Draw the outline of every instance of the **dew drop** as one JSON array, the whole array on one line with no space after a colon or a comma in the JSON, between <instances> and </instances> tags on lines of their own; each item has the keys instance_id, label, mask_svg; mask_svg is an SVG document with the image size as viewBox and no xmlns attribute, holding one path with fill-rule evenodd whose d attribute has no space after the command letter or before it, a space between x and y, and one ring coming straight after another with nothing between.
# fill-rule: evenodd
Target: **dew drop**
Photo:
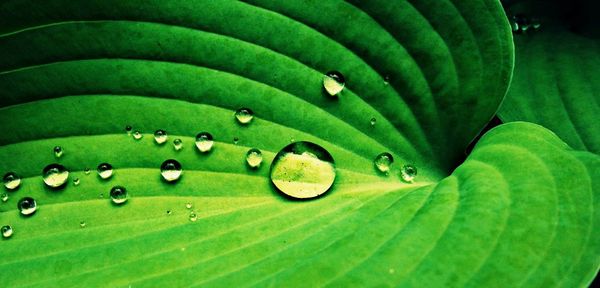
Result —
<instances>
[{"instance_id":1,"label":"dew drop","mask_svg":"<svg viewBox=\"0 0 600 288\"><path fill-rule=\"evenodd\" d=\"M113 203L117 204L121 204L125 203L128 199L128 194L126 188L122 186L114 186L110 191L110 196Z\"/></svg>"},{"instance_id":2,"label":"dew drop","mask_svg":"<svg viewBox=\"0 0 600 288\"><path fill-rule=\"evenodd\" d=\"M126 125L125 128L125 130L128 136L130 136L132 133L133 127L129 125Z\"/></svg>"},{"instance_id":3,"label":"dew drop","mask_svg":"<svg viewBox=\"0 0 600 288\"><path fill-rule=\"evenodd\" d=\"M177 151L181 150L183 147L183 143L181 139L177 138L178 139L174 139L173 144L174 149Z\"/></svg>"},{"instance_id":4,"label":"dew drop","mask_svg":"<svg viewBox=\"0 0 600 288\"><path fill-rule=\"evenodd\" d=\"M304 141L300 141L288 145L278 152L271 165L270 176L272 182L279 191L291 197L301 199L314 198L328 191L332 186L336 176L334 160L330 153L322 147L314 143Z\"/></svg>"},{"instance_id":5,"label":"dew drop","mask_svg":"<svg viewBox=\"0 0 600 288\"><path fill-rule=\"evenodd\" d=\"M6 193L2 193L0 196L0 197L3 202L7 202L9 198L8 194Z\"/></svg>"},{"instance_id":6,"label":"dew drop","mask_svg":"<svg viewBox=\"0 0 600 288\"><path fill-rule=\"evenodd\" d=\"M135 130L137 131L133 132L133 137L135 140L139 140L143 138L143 134L139 131Z\"/></svg>"},{"instance_id":7,"label":"dew drop","mask_svg":"<svg viewBox=\"0 0 600 288\"><path fill-rule=\"evenodd\" d=\"M22 198L18 201L17 206L21 214L27 216L31 215L36 212L37 208L37 204L35 200L33 198L29 197L25 197L23 198Z\"/></svg>"},{"instance_id":8,"label":"dew drop","mask_svg":"<svg viewBox=\"0 0 600 288\"><path fill-rule=\"evenodd\" d=\"M197 220L197 215L196 213L192 211L193 212L190 212L189 216L189 220L192 222L196 222Z\"/></svg>"},{"instance_id":9,"label":"dew drop","mask_svg":"<svg viewBox=\"0 0 600 288\"><path fill-rule=\"evenodd\" d=\"M327 93L331 96L335 96L339 94L344 88L345 84L345 80L343 75L340 72L336 71L331 71L327 73L326 73L323 78L323 86Z\"/></svg>"},{"instance_id":10,"label":"dew drop","mask_svg":"<svg viewBox=\"0 0 600 288\"><path fill-rule=\"evenodd\" d=\"M163 144L168 140L168 136L166 131L161 129L154 131L154 139L157 144Z\"/></svg>"},{"instance_id":11,"label":"dew drop","mask_svg":"<svg viewBox=\"0 0 600 288\"><path fill-rule=\"evenodd\" d=\"M253 114L254 114L252 110L248 108L240 108L235 112L235 116L238 122L242 124L247 124L251 122L253 118Z\"/></svg>"},{"instance_id":12,"label":"dew drop","mask_svg":"<svg viewBox=\"0 0 600 288\"><path fill-rule=\"evenodd\" d=\"M247 151L246 156L246 161L249 167L254 168L258 168L262 162L263 158L262 153L259 149L255 148L252 148Z\"/></svg>"},{"instance_id":13,"label":"dew drop","mask_svg":"<svg viewBox=\"0 0 600 288\"><path fill-rule=\"evenodd\" d=\"M197 134L195 142L195 144L198 150L203 153L208 152L212 149L213 143L214 145L213 137L210 133L206 132L202 132L198 134Z\"/></svg>"},{"instance_id":14,"label":"dew drop","mask_svg":"<svg viewBox=\"0 0 600 288\"><path fill-rule=\"evenodd\" d=\"M380 172L385 173L389 172L391 164L392 164L394 160L392 155L387 152L385 152L380 154L375 158L374 163L375 166Z\"/></svg>"},{"instance_id":15,"label":"dew drop","mask_svg":"<svg viewBox=\"0 0 600 288\"><path fill-rule=\"evenodd\" d=\"M4 175L3 180L4 185L6 189L10 190L14 190L18 188L20 186L21 182L21 178L16 173L12 172L9 172Z\"/></svg>"},{"instance_id":16,"label":"dew drop","mask_svg":"<svg viewBox=\"0 0 600 288\"><path fill-rule=\"evenodd\" d=\"M409 183L413 181L417 174L417 169L415 166L407 164L407 165L402 166L401 171L401 176L402 180Z\"/></svg>"},{"instance_id":17,"label":"dew drop","mask_svg":"<svg viewBox=\"0 0 600 288\"><path fill-rule=\"evenodd\" d=\"M84 169L84 173L85 175L89 175L91 173L91 169L89 167Z\"/></svg>"},{"instance_id":18,"label":"dew drop","mask_svg":"<svg viewBox=\"0 0 600 288\"><path fill-rule=\"evenodd\" d=\"M377 122L376 118L371 118L370 120L370 124L371 126L375 126L376 122Z\"/></svg>"},{"instance_id":19,"label":"dew drop","mask_svg":"<svg viewBox=\"0 0 600 288\"><path fill-rule=\"evenodd\" d=\"M164 179L169 182L171 182L175 181L179 179L182 173L182 167L181 165L178 161L173 159L170 159L163 162L160 168L161 170L161 174Z\"/></svg>"},{"instance_id":20,"label":"dew drop","mask_svg":"<svg viewBox=\"0 0 600 288\"><path fill-rule=\"evenodd\" d=\"M59 164L54 163L49 165L44 168L42 172L43 176L43 180L46 185L52 188L56 188L61 186L65 184L67 180L69 175L69 171L63 166Z\"/></svg>"},{"instance_id":21,"label":"dew drop","mask_svg":"<svg viewBox=\"0 0 600 288\"><path fill-rule=\"evenodd\" d=\"M113 174L113 168L111 164L107 163L102 163L98 165L97 170L98 174L101 179L106 179L110 178Z\"/></svg>"},{"instance_id":22,"label":"dew drop","mask_svg":"<svg viewBox=\"0 0 600 288\"><path fill-rule=\"evenodd\" d=\"M192 203L188 203L190 202L186 203L186 205L185 205L187 209L191 209L193 207Z\"/></svg>"},{"instance_id":23,"label":"dew drop","mask_svg":"<svg viewBox=\"0 0 600 288\"><path fill-rule=\"evenodd\" d=\"M389 85L390 77L391 76L387 75L384 77L384 82L382 83L386 86Z\"/></svg>"},{"instance_id":24,"label":"dew drop","mask_svg":"<svg viewBox=\"0 0 600 288\"><path fill-rule=\"evenodd\" d=\"M85 221L81 221L80 223L80 227L83 228L87 227L86 226L86 222Z\"/></svg>"},{"instance_id":25,"label":"dew drop","mask_svg":"<svg viewBox=\"0 0 600 288\"><path fill-rule=\"evenodd\" d=\"M9 225L5 225L0 228L3 238L10 238L13 234L13 228Z\"/></svg>"},{"instance_id":26,"label":"dew drop","mask_svg":"<svg viewBox=\"0 0 600 288\"><path fill-rule=\"evenodd\" d=\"M238 137L234 137L233 140L233 144L236 145L238 144L239 140L239 138Z\"/></svg>"},{"instance_id":27,"label":"dew drop","mask_svg":"<svg viewBox=\"0 0 600 288\"><path fill-rule=\"evenodd\" d=\"M80 183L80 179L78 178L74 178L73 180L73 184L74 186L78 186Z\"/></svg>"},{"instance_id":28,"label":"dew drop","mask_svg":"<svg viewBox=\"0 0 600 288\"><path fill-rule=\"evenodd\" d=\"M167 210L166 213L167 215L171 215L172 213L172 211L171 210Z\"/></svg>"},{"instance_id":29,"label":"dew drop","mask_svg":"<svg viewBox=\"0 0 600 288\"><path fill-rule=\"evenodd\" d=\"M53 149L54 156L57 158L63 157L62 156L64 153L64 151L62 147L60 146L55 146Z\"/></svg>"}]
</instances>

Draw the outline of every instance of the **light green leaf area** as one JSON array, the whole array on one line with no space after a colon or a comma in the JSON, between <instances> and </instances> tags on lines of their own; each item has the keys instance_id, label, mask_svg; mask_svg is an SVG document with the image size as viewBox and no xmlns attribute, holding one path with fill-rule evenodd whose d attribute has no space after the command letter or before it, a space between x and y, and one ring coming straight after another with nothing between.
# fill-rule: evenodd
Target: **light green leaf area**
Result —
<instances>
[{"instance_id":1,"label":"light green leaf area","mask_svg":"<svg viewBox=\"0 0 600 288\"><path fill-rule=\"evenodd\" d=\"M599 122L600 108L600 40L577 35L556 24L549 24L536 33L515 36L516 56L516 61L513 79L508 95L499 112L500 118L504 121L527 121L537 123L555 132L572 147L579 150L585 150L600 154L600 126Z\"/></svg>"},{"instance_id":2,"label":"light green leaf area","mask_svg":"<svg viewBox=\"0 0 600 288\"><path fill-rule=\"evenodd\" d=\"M0 3L0 160L0 174L12 170L23 177L22 186L0 205L0 223L13 225L14 235L1 241L0 278L3 287L129 287L191 287L434 286L582 286L590 282L599 267L598 204L600 157L590 153L573 151L547 129L528 123L509 123L486 133L464 163L463 149L494 114L507 89L513 63L512 33L497 0L370 1L59 1L14 1ZM331 191L312 201L291 201L273 188L268 169L276 153L291 141L311 141L327 149L335 160L337 176ZM43 185L41 170L56 161L70 169L70 181L79 177L80 184L53 191ZM334 69L343 73L348 85L336 99L325 95L322 86L323 73ZM159 165L170 157L183 163L183 177L173 185L160 179ZM196 133L210 131L217 140L210 154L199 153L193 143ZM396 159L388 176L376 172L372 160L381 152L390 152ZM24 196L34 197L40 206L32 217L20 216L15 203ZM114 185L126 186L131 198L122 206L113 205L107 195ZM116 172L108 181L82 171L108 161ZM245 154L252 146L263 151L264 161L258 170L246 167ZM239 125L232 114L241 106L253 109L256 115L249 125ZM419 171L414 183L402 183L399 171L403 164L414 164ZM169 144L155 144L151 132L164 128L169 134ZM123 131L126 124L145 133L138 142ZM170 141L181 137L184 149L175 152ZM59 144L66 152L56 160L51 149ZM191 211L199 218L190 222Z\"/></svg>"}]
</instances>

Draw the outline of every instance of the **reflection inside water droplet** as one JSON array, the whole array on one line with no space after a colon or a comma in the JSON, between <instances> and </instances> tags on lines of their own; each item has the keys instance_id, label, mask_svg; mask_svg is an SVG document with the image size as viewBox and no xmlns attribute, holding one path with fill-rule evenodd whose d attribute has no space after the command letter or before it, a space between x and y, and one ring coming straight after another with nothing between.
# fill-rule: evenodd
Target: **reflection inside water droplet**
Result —
<instances>
[{"instance_id":1,"label":"reflection inside water droplet","mask_svg":"<svg viewBox=\"0 0 600 288\"><path fill-rule=\"evenodd\" d=\"M254 168L255 168L259 167L262 162L262 153L260 150L256 148L251 148L246 154L246 161L249 167Z\"/></svg>"},{"instance_id":2,"label":"reflection inside water droplet","mask_svg":"<svg viewBox=\"0 0 600 288\"><path fill-rule=\"evenodd\" d=\"M343 75L339 72L337 71L331 71L327 73L326 73L323 78L323 86L327 93L331 96L335 96L337 95L344 89L345 85L345 79Z\"/></svg>"},{"instance_id":3,"label":"reflection inside water droplet","mask_svg":"<svg viewBox=\"0 0 600 288\"><path fill-rule=\"evenodd\" d=\"M9 197L7 193L3 193L0 195L0 199L4 202L7 202L9 199Z\"/></svg>"},{"instance_id":4,"label":"reflection inside water droplet","mask_svg":"<svg viewBox=\"0 0 600 288\"><path fill-rule=\"evenodd\" d=\"M80 179L78 178L74 178L73 180L73 184L74 186L78 186L80 183Z\"/></svg>"},{"instance_id":5,"label":"reflection inside water droplet","mask_svg":"<svg viewBox=\"0 0 600 288\"><path fill-rule=\"evenodd\" d=\"M401 176L402 180L409 183L413 181L417 174L417 169L415 166L407 164L408 165L404 165L401 169Z\"/></svg>"},{"instance_id":6,"label":"reflection inside water droplet","mask_svg":"<svg viewBox=\"0 0 600 288\"><path fill-rule=\"evenodd\" d=\"M214 143L213 141L213 137L210 133L206 132L202 132L198 134L197 133L195 144L198 150L203 153L207 152L211 150Z\"/></svg>"},{"instance_id":7,"label":"reflection inside water droplet","mask_svg":"<svg viewBox=\"0 0 600 288\"><path fill-rule=\"evenodd\" d=\"M235 112L235 116L238 122L242 124L247 124L251 122L253 118L253 114L254 114L252 110L248 108L240 108Z\"/></svg>"},{"instance_id":8,"label":"reflection inside water droplet","mask_svg":"<svg viewBox=\"0 0 600 288\"><path fill-rule=\"evenodd\" d=\"M14 190L18 188L20 186L21 182L21 178L16 173L12 172L9 172L4 175L3 179L3 183L6 189L10 190Z\"/></svg>"},{"instance_id":9,"label":"reflection inside water droplet","mask_svg":"<svg viewBox=\"0 0 600 288\"><path fill-rule=\"evenodd\" d=\"M195 222L197 219L197 215L196 213L192 211L192 213L191 211L189 215L189 219L191 222Z\"/></svg>"},{"instance_id":10,"label":"reflection inside water droplet","mask_svg":"<svg viewBox=\"0 0 600 288\"><path fill-rule=\"evenodd\" d=\"M0 230L2 234L3 238L10 238L13 234L13 228L9 225L5 225L1 227Z\"/></svg>"},{"instance_id":11,"label":"reflection inside water droplet","mask_svg":"<svg viewBox=\"0 0 600 288\"><path fill-rule=\"evenodd\" d=\"M42 172L43 178L44 183L48 186L52 188L56 188L61 186L65 184L67 180L69 175L69 171L63 166L59 164L54 163L49 165L44 168Z\"/></svg>"},{"instance_id":12,"label":"reflection inside water droplet","mask_svg":"<svg viewBox=\"0 0 600 288\"><path fill-rule=\"evenodd\" d=\"M163 144L168 140L168 136L166 131L161 129L157 130L156 130L154 134L154 139L157 144Z\"/></svg>"},{"instance_id":13,"label":"reflection inside water droplet","mask_svg":"<svg viewBox=\"0 0 600 288\"><path fill-rule=\"evenodd\" d=\"M17 206L17 207L22 215L29 216L35 213L37 209L37 204L35 200L33 198L29 197L23 197L18 201Z\"/></svg>"},{"instance_id":14,"label":"reflection inside water droplet","mask_svg":"<svg viewBox=\"0 0 600 288\"><path fill-rule=\"evenodd\" d=\"M322 147L314 143L303 141L299 141L291 144L283 148L275 157L271 165L270 177L272 182L279 191L291 197L301 199L314 198L328 191L333 184L336 174L333 158L329 152Z\"/></svg>"},{"instance_id":15,"label":"reflection inside water droplet","mask_svg":"<svg viewBox=\"0 0 600 288\"><path fill-rule=\"evenodd\" d=\"M135 130L137 131L133 132L133 137L135 140L139 140L143 138L143 134L139 131Z\"/></svg>"},{"instance_id":16,"label":"reflection inside water droplet","mask_svg":"<svg viewBox=\"0 0 600 288\"><path fill-rule=\"evenodd\" d=\"M97 172L100 178L102 179L106 179L110 178L113 174L113 168L111 164L107 163L100 163L97 168Z\"/></svg>"},{"instance_id":17,"label":"reflection inside water droplet","mask_svg":"<svg viewBox=\"0 0 600 288\"><path fill-rule=\"evenodd\" d=\"M176 151L180 151L183 147L183 143L181 139L177 138L178 139L174 139L173 144L173 146Z\"/></svg>"},{"instance_id":18,"label":"reflection inside water droplet","mask_svg":"<svg viewBox=\"0 0 600 288\"><path fill-rule=\"evenodd\" d=\"M122 186L115 186L111 189L110 194L110 196L113 203L117 204L121 204L125 203L128 199L128 194L126 188Z\"/></svg>"},{"instance_id":19,"label":"reflection inside water droplet","mask_svg":"<svg viewBox=\"0 0 600 288\"><path fill-rule=\"evenodd\" d=\"M168 160L164 161L161 166L161 174L164 179L169 182L175 181L179 179L182 173L182 166L177 160L171 159Z\"/></svg>"},{"instance_id":20,"label":"reflection inside water droplet","mask_svg":"<svg viewBox=\"0 0 600 288\"><path fill-rule=\"evenodd\" d=\"M380 154L375 158L374 163L375 166L380 172L385 173L389 172L391 164L395 161L393 157L390 153L386 152Z\"/></svg>"}]
</instances>

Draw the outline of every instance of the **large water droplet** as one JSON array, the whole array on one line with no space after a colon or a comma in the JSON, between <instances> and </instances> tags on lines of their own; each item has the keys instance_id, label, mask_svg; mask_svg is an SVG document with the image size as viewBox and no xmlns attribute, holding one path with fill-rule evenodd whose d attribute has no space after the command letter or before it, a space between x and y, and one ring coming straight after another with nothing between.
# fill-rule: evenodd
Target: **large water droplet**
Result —
<instances>
[{"instance_id":1,"label":"large water droplet","mask_svg":"<svg viewBox=\"0 0 600 288\"><path fill-rule=\"evenodd\" d=\"M164 179L169 182L175 181L179 179L182 173L182 166L177 160L171 159L168 160L164 161L161 166L161 174Z\"/></svg>"},{"instance_id":2,"label":"large water droplet","mask_svg":"<svg viewBox=\"0 0 600 288\"><path fill-rule=\"evenodd\" d=\"M246 157L246 161L249 167L254 168L255 168L259 167L263 160L262 153L259 149L255 148L254 148L247 150Z\"/></svg>"},{"instance_id":3,"label":"large water droplet","mask_svg":"<svg viewBox=\"0 0 600 288\"><path fill-rule=\"evenodd\" d=\"M49 165L44 168L42 172L43 176L43 180L46 185L50 187L55 188L59 187L65 184L67 180L69 175L69 171L63 166L59 164L54 163Z\"/></svg>"},{"instance_id":4,"label":"large water droplet","mask_svg":"<svg viewBox=\"0 0 600 288\"><path fill-rule=\"evenodd\" d=\"M344 88L345 84L345 80L343 75L340 72L336 71L331 71L327 73L326 73L323 78L323 86L327 93L331 96L335 96L339 94Z\"/></svg>"},{"instance_id":5,"label":"large water droplet","mask_svg":"<svg viewBox=\"0 0 600 288\"><path fill-rule=\"evenodd\" d=\"M111 164L107 163L102 163L98 165L97 170L98 174L101 179L106 179L110 178L113 174L113 168Z\"/></svg>"},{"instance_id":6,"label":"large water droplet","mask_svg":"<svg viewBox=\"0 0 600 288\"><path fill-rule=\"evenodd\" d=\"M122 186L115 186L111 189L110 194L110 196L113 203L117 204L121 204L125 203L128 199L128 194L126 188Z\"/></svg>"},{"instance_id":7,"label":"large water droplet","mask_svg":"<svg viewBox=\"0 0 600 288\"><path fill-rule=\"evenodd\" d=\"M417 173L417 169L415 166L407 164L408 165L404 165L401 169L401 178L406 182L412 182L415 177L416 177Z\"/></svg>"},{"instance_id":8,"label":"large water droplet","mask_svg":"<svg viewBox=\"0 0 600 288\"><path fill-rule=\"evenodd\" d=\"M235 116L239 123L243 124L247 124L251 122L253 118L253 112L251 109L247 108L240 108L235 112Z\"/></svg>"},{"instance_id":9,"label":"large water droplet","mask_svg":"<svg viewBox=\"0 0 600 288\"><path fill-rule=\"evenodd\" d=\"M3 238L10 238L13 234L13 230L11 226L9 225L5 225L1 227L0 230L2 234Z\"/></svg>"},{"instance_id":10,"label":"large water droplet","mask_svg":"<svg viewBox=\"0 0 600 288\"><path fill-rule=\"evenodd\" d=\"M128 136L130 136L132 133L133 127L129 125L126 125L125 128L125 130Z\"/></svg>"},{"instance_id":11,"label":"large water droplet","mask_svg":"<svg viewBox=\"0 0 600 288\"><path fill-rule=\"evenodd\" d=\"M158 144L163 144L168 140L168 136L166 131L161 129L155 131L154 136L155 142Z\"/></svg>"},{"instance_id":12,"label":"large water droplet","mask_svg":"<svg viewBox=\"0 0 600 288\"><path fill-rule=\"evenodd\" d=\"M393 156L389 153L385 152L380 154L375 158L374 163L375 166L380 172L385 173L389 172L391 164L394 162Z\"/></svg>"},{"instance_id":13,"label":"large water droplet","mask_svg":"<svg viewBox=\"0 0 600 288\"><path fill-rule=\"evenodd\" d=\"M53 149L54 155L56 158L60 158L63 155L64 151L62 147L60 146L55 146Z\"/></svg>"},{"instance_id":14,"label":"large water droplet","mask_svg":"<svg viewBox=\"0 0 600 288\"><path fill-rule=\"evenodd\" d=\"M37 204L35 200L33 198L29 197L25 197L23 198L22 198L18 201L17 206L21 214L27 216L31 215L36 212L37 208Z\"/></svg>"},{"instance_id":15,"label":"large water droplet","mask_svg":"<svg viewBox=\"0 0 600 288\"><path fill-rule=\"evenodd\" d=\"M139 131L135 130L137 131L133 132L133 137L135 140L139 140L143 138L143 134Z\"/></svg>"},{"instance_id":16,"label":"large water droplet","mask_svg":"<svg viewBox=\"0 0 600 288\"><path fill-rule=\"evenodd\" d=\"M200 152L206 152L210 151L214 143L213 138L213 137L210 133L206 132L202 132L198 134L197 133L195 144L197 148Z\"/></svg>"},{"instance_id":17,"label":"large water droplet","mask_svg":"<svg viewBox=\"0 0 600 288\"><path fill-rule=\"evenodd\" d=\"M275 157L271 165L270 177L272 182L278 190L287 195L294 198L304 199L316 197L328 191L333 184L336 174L333 158L329 152L319 145L310 142L300 141L291 144L283 148Z\"/></svg>"},{"instance_id":18,"label":"large water droplet","mask_svg":"<svg viewBox=\"0 0 600 288\"><path fill-rule=\"evenodd\" d=\"M3 180L4 186L9 190L13 190L17 189L20 185L21 183L21 179L16 173L12 172L9 172L4 175Z\"/></svg>"},{"instance_id":19,"label":"large water droplet","mask_svg":"<svg viewBox=\"0 0 600 288\"><path fill-rule=\"evenodd\" d=\"M174 139L173 144L174 149L177 151L181 150L183 147L183 143L181 139L177 138L178 139Z\"/></svg>"}]
</instances>

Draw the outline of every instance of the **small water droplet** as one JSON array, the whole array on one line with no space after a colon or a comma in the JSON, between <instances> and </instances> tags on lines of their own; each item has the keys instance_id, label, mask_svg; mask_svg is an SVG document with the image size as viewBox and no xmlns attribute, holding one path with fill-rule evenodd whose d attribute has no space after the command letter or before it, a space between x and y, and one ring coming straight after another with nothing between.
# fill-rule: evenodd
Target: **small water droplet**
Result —
<instances>
[{"instance_id":1,"label":"small water droplet","mask_svg":"<svg viewBox=\"0 0 600 288\"><path fill-rule=\"evenodd\" d=\"M392 155L387 152L385 152L380 154L375 158L374 163L375 166L380 172L385 173L389 172L391 164L392 164L394 160Z\"/></svg>"},{"instance_id":2,"label":"small water droplet","mask_svg":"<svg viewBox=\"0 0 600 288\"><path fill-rule=\"evenodd\" d=\"M103 199L104 195L103 197L103 193L100 193L99 196L100 199Z\"/></svg>"},{"instance_id":3,"label":"small water droplet","mask_svg":"<svg viewBox=\"0 0 600 288\"><path fill-rule=\"evenodd\" d=\"M401 177L405 182L409 182L409 183L413 181L417 174L417 169L415 166L406 164L408 165L406 165L402 166L401 171Z\"/></svg>"},{"instance_id":4,"label":"small water droplet","mask_svg":"<svg viewBox=\"0 0 600 288\"><path fill-rule=\"evenodd\" d=\"M133 137L135 140L139 140L143 138L143 134L139 131L135 130L137 131L133 132Z\"/></svg>"},{"instance_id":5,"label":"small water droplet","mask_svg":"<svg viewBox=\"0 0 600 288\"><path fill-rule=\"evenodd\" d=\"M73 184L74 186L78 186L80 183L80 179L78 178L74 178L73 180Z\"/></svg>"},{"instance_id":6,"label":"small water droplet","mask_svg":"<svg viewBox=\"0 0 600 288\"><path fill-rule=\"evenodd\" d=\"M91 169L88 167L84 169L84 173L85 175L89 175L91 173Z\"/></svg>"},{"instance_id":7,"label":"small water droplet","mask_svg":"<svg viewBox=\"0 0 600 288\"><path fill-rule=\"evenodd\" d=\"M43 180L46 185L52 188L56 188L61 186L65 184L67 180L69 175L69 171L63 166L59 164L54 163L46 166L42 172L43 176Z\"/></svg>"},{"instance_id":8,"label":"small water droplet","mask_svg":"<svg viewBox=\"0 0 600 288\"><path fill-rule=\"evenodd\" d=\"M214 143L213 138L213 137L210 133L206 132L202 132L198 134L197 133L195 144L198 150L203 153L207 152L211 150Z\"/></svg>"},{"instance_id":9,"label":"small water droplet","mask_svg":"<svg viewBox=\"0 0 600 288\"><path fill-rule=\"evenodd\" d=\"M337 95L344 89L345 85L345 79L343 75L339 72L337 71L331 71L327 73L326 73L323 78L323 86L327 93L331 96L335 96Z\"/></svg>"},{"instance_id":10,"label":"small water droplet","mask_svg":"<svg viewBox=\"0 0 600 288\"><path fill-rule=\"evenodd\" d=\"M370 124L371 126L375 126L376 122L377 122L376 118L371 118L370 120Z\"/></svg>"},{"instance_id":11,"label":"small water droplet","mask_svg":"<svg viewBox=\"0 0 600 288\"><path fill-rule=\"evenodd\" d=\"M235 112L235 116L239 123L243 124L247 124L251 122L253 118L253 114L254 114L252 110L248 108L240 108Z\"/></svg>"},{"instance_id":12,"label":"small water droplet","mask_svg":"<svg viewBox=\"0 0 600 288\"><path fill-rule=\"evenodd\" d=\"M13 228L9 225L5 225L0 228L2 235L5 238L10 238L13 234Z\"/></svg>"},{"instance_id":13,"label":"small water droplet","mask_svg":"<svg viewBox=\"0 0 600 288\"><path fill-rule=\"evenodd\" d=\"M386 86L389 85L390 77L391 76L387 75L384 77L384 82L382 83Z\"/></svg>"},{"instance_id":14,"label":"small water droplet","mask_svg":"<svg viewBox=\"0 0 600 288\"><path fill-rule=\"evenodd\" d=\"M181 139L177 138L178 139L174 139L173 144L174 149L177 151L181 150L183 147L183 143Z\"/></svg>"},{"instance_id":15,"label":"small water droplet","mask_svg":"<svg viewBox=\"0 0 600 288\"><path fill-rule=\"evenodd\" d=\"M113 203L117 204L121 204L125 203L128 199L128 194L126 188L122 186L114 186L110 191L110 196Z\"/></svg>"},{"instance_id":16,"label":"small water droplet","mask_svg":"<svg viewBox=\"0 0 600 288\"><path fill-rule=\"evenodd\" d=\"M187 209L191 209L193 207L192 203L188 203L190 202L186 203L186 205L185 205Z\"/></svg>"},{"instance_id":17,"label":"small water droplet","mask_svg":"<svg viewBox=\"0 0 600 288\"><path fill-rule=\"evenodd\" d=\"M2 193L0 196L0 197L3 202L7 202L9 198L8 194L6 193Z\"/></svg>"},{"instance_id":18,"label":"small water droplet","mask_svg":"<svg viewBox=\"0 0 600 288\"><path fill-rule=\"evenodd\" d=\"M255 168L259 167L262 162L263 158L262 157L262 153L259 149L255 148L254 148L247 150L246 157L246 161L248 165L252 168Z\"/></svg>"},{"instance_id":19,"label":"small water droplet","mask_svg":"<svg viewBox=\"0 0 600 288\"><path fill-rule=\"evenodd\" d=\"M189 220L192 222L196 222L197 218L197 214L196 213L192 211L193 212L190 212L189 216Z\"/></svg>"},{"instance_id":20,"label":"small water droplet","mask_svg":"<svg viewBox=\"0 0 600 288\"><path fill-rule=\"evenodd\" d=\"M133 127L129 125L126 125L125 128L125 130L128 136L130 136L132 133Z\"/></svg>"},{"instance_id":21,"label":"small water droplet","mask_svg":"<svg viewBox=\"0 0 600 288\"><path fill-rule=\"evenodd\" d=\"M182 167L180 163L176 160L172 159L170 159L163 162L160 168L161 170L161 174L164 179L169 182L175 181L179 179L182 173Z\"/></svg>"},{"instance_id":22,"label":"small water droplet","mask_svg":"<svg viewBox=\"0 0 600 288\"><path fill-rule=\"evenodd\" d=\"M86 226L86 222L85 221L81 221L80 223L80 227L83 228L87 227Z\"/></svg>"},{"instance_id":23,"label":"small water droplet","mask_svg":"<svg viewBox=\"0 0 600 288\"><path fill-rule=\"evenodd\" d=\"M239 138L238 137L234 137L233 140L233 144L236 145L238 144L239 140Z\"/></svg>"},{"instance_id":24,"label":"small water droplet","mask_svg":"<svg viewBox=\"0 0 600 288\"><path fill-rule=\"evenodd\" d=\"M23 197L18 201L17 206L21 214L27 216L31 215L36 212L37 208L37 204L35 200L33 198L29 197Z\"/></svg>"},{"instance_id":25,"label":"small water droplet","mask_svg":"<svg viewBox=\"0 0 600 288\"><path fill-rule=\"evenodd\" d=\"M330 153L322 147L314 143L302 141L291 144L283 148L275 157L271 165L270 176L271 181L279 191L291 197L300 199L313 198L318 196L328 191L332 186L336 176L334 160Z\"/></svg>"},{"instance_id":26,"label":"small water droplet","mask_svg":"<svg viewBox=\"0 0 600 288\"><path fill-rule=\"evenodd\" d=\"M158 144L164 144L168 139L168 135L166 131L161 129L155 131L154 136L155 142Z\"/></svg>"},{"instance_id":27,"label":"small water droplet","mask_svg":"<svg viewBox=\"0 0 600 288\"><path fill-rule=\"evenodd\" d=\"M171 210L167 210L166 213L167 215L171 215L172 213L172 211Z\"/></svg>"},{"instance_id":28,"label":"small water droplet","mask_svg":"<svg viewBox=\"0 0 600 288\"><path fill-rule=\"evenodd\" d=\"M63 155L64 151L62 147L60 146L55 146L53 149L54 156L57 158L59 158Z\"/></svg>"},{"instance_id":29,"label":"small water droplet","mask_svg":"<svg viewBox=\"0 0 600 288\"><path fill-rule=\"evenodd\" d=\"M9 172L4 175L3 180L4 185L6 189L10 190L14 190L18 188L20 186L21 182L21 178L16 173L12 172Z\"/></svg>"},{"instance_id":30,"label":"small water droplet","mask_svg":"<svg viewBox=\"0 0 600 288\"><path fill-rule=\"evenodd\" d=\"M531 27L535 30L539 30L541 27L541 23L539 19L537 18L532 18L531 21Z\"/></svg>"},{"instance_id":31,"label":"small water droplet","mask_svg":"<svg viewBox=\"0 0 600 288\"><path fill-rule=\"evenodd\" d=\"M111 164L107 163L100 163L97 168L97 172L100 178L102 179L106 179L110 178L113 174L113 168Z\"/></svg>"}]
</instances>

